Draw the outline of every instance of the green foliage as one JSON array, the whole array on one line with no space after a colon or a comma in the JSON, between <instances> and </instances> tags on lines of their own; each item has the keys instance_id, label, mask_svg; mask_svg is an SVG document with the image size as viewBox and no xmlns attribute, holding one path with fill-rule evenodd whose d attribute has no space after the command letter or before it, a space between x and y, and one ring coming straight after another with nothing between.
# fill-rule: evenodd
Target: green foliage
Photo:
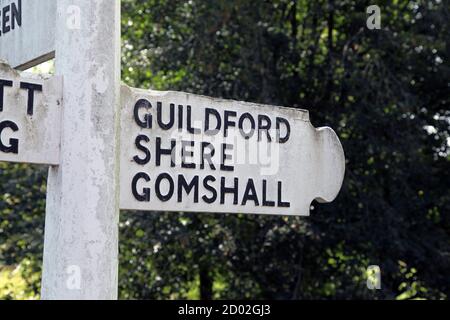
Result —
<instances>
[{"instance_id":1,"label":"green foliage","mask_svg":"<svg viewBox=\"0 0 450 320\"><path fill-rule=\"evenodd\" d=\"M158 270L158 279L178 292L178 285L189 285L201 270L202 261L207 260L207 273L214 279L223 279L224 287L220 292L214 290L214 297L248 298L394 298L418 284L427 290L420 297L441 298L448 296L449 240L449 156L448 152L449 112L449 8L444 2L424 1L380 2L383 30L373 31L365 29L367 1L259 1L237 0L222 2L123 1L124 48L123 69L124 80L131 85L192 92L220 97L308 108L314 125L330 125L336 129L343 143L347 158L347 173L342 193L333 204L316 206L310 218L299 218L156 214L122 214L123 225L147 229L143 248L133 256L154 263L152 270ZM365 268L373 263L381 266L383 290L376 292L367 290ZM410 282L397 261L406 261L416 269L416 282ZM146 292L138 297L167 298L166 293ZM145 251L146 245L162 241L157 253ZM136 274L126 261L122 260L122 274ZM133 287L157 290L158 286L134 282ZM122 251L136 247L121 240ZM128 227L123 227L122 234L128 234ZM173 264L171 258L183 260ZM189 239L187 247L181 239ZM189 265L184 270L179 263Z\"/></svg>"},{"instance_id":2,"label":"green foliage","mask_svg":"<svg viewBox=\"0 0 450 320\"><path fill-rule=\"evenodd\" d=\"M23 260L16 268L6 267L0 269L0 300L34 300L39 299L39 293L35 289L33 284L38 282L40 280L40 276L39 272L33 271L32 264L29 260Z\"/></svg>"},{"instance_id":3,"label":"green foliage","mask_svg":"<svg viewBox=\"0 0 450 320\"><path fill-rule=\"evenodd\" d=\"M46 178L46 169L38 166L0 163L0 184L1 188L0 203L0 299L12 298L17 299L33 299L39 297L40 283L40 275L42 259L44 224Z\"/></svg>"},{"instance_id":4,"label":"green foliage","mask_svg":"<svg viewBox=\"0 0 450 320\"><path fill-rule=\"evenodd\" d=\"M382 30L367 30L366 25L366 8L371 1L296 0L252 1L248 0L206 1L122 0L122 24L123 38L122 79L129 85L145 88L183 90L199 94L309 109L314 126L328 125L335 128L343 143L347 161L346 176L340 196L331 204L315 205L309 218L266 216L122 212L120 226L120 297L127 299L209 298L342 299L446 299L450 293L449 273L450 267L450 215L449 166L450 10L447 1L378 1L382 14ZM45 170L23 166L1 164L0 172L0 265L15 266L27 258L38 272L42 253L42 233L45 193ZM366 288L366 268L370 265L380 265L382 290L371 291ZM39 287L37 279L33 285L36 293Z\"/></svg>"}]
</instances>

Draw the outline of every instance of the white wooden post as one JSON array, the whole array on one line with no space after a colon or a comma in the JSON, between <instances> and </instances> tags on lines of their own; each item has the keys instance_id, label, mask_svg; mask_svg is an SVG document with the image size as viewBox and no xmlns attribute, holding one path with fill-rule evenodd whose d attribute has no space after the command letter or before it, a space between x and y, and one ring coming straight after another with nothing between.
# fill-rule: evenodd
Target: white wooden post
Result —
<instances>
[{"instance_id":1,"label":"white wooden post","mask_svg":"<svg viewBox=\"0 0 450 320\"><path fill-rule=\"evenodd\" d=\"M62 123L61 155L60 166L50 167L48 181L42 289L42 299L117 299L118 277L118 219L119 215L118 202L118 142L120 79L120 0L58 0L56 27L56 73L63 76L63 99L64 107Z\"/></svg>"}]
</instances>

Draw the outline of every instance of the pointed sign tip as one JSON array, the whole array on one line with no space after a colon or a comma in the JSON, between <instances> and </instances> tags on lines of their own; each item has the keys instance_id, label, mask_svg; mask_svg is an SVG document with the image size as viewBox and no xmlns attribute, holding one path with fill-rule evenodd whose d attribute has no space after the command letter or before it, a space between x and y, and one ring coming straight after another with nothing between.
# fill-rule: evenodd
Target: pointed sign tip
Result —
<instances>
[{"instance_id":1,"label":"pointed sign tip","mask_svg":"<svg viewBox=\"0 0 450 320\"><path fill-rule=\"evenodd\" d=\"M321 152L318 153L319 156L317 160L322 167L321 173L318 179L318 189L320 190L320 194L314 199L321 203L325 203L332 202L337 196L342 186L345 174L345 154L341 143L335 131L329 127L322 127L316 129L319 136L319 143Z\"/></svg>"}]
</instances>

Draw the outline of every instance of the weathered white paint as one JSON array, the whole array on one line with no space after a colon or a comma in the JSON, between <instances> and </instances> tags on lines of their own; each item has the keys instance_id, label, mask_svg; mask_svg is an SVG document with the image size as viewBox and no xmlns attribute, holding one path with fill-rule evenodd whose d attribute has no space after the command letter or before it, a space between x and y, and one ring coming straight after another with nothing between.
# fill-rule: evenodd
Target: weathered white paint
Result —
<instances>
[{"instance_id":1,"label":"weathered white paint","mask_svg":"<svg viewBox=\"0 0 450 320\"><path fill-rule=\"evenodd\" d=\"M11 126L6 126L0 133L0 146L4 145L6 149L11 149L12 142L18 146L17 150L2 151L0 147L0 161L55 165L59 164L60 144L61 135L60 130L62 103L62 78L43 75L36 75L28 73L20 73L0 60L0 80L6 81L13 86L3 86L3 98L0 94L0 99L3 99L3 108L0 108L0 124L12 123L16 125L18 130L14 132ZM25 89L21 89L21 83L28 83L42 86L42 92L36 91L33 94L33 114L28 114L29 92Z\"/></svg>"},{"instance_id":2,"label":"weathered white paint","mask_svg":"<svg viewBox=\"0 0 450 320\"><path fill-rule=\"evenodd\" d=\"M345 166L344 152L338 138L333 130L327 127L315 129L310 122L308 111L210 98L186 93L149 91L122 86L121 95L121 129L120 208L132 210L243 213L301 215L309 215L310 204L315 199L321 202L330 202L337 196L343 181ZM164 122L169 121L169 104L175 104L175 118L179 105L192 106L192 122L194 127L204 128L205 108L215 108L222 116L222 130L223 129L224 110L235 111L238 115L232 119L237 125L239 116L247 112L254 116L267 115L274 125L277 117L288 119L291 127L291 137L285 144L271 143L273 155L268 161L255 161L249 160L258 152L254 147L263 147L264 139L257 141L257 131L247 142L238 132L235 140L219 139L223 132L216 136L210 137L200 134L179 136L176 129L162 130L157 123L157 102L162 102ZM207 164L205 171L199 168L199 157L187 161L196 163L196 169L181 168L179 161L175 167L170 166L170 157L162 155L161 166L155 164L156 157L155 153L156 137L161 137L163 148L170 148L170 139L176 139L179 146L181 140L195 140L194 153L198 154L200 141L214 141L216 155L221 153L219 145L223 142L233 144L235 153L232 160L225 163L234 163L234 171L212 170ZM201 200L202 195L211 195L203 186L202 180L208 175L214 176L218 181L210 184L220 190L220 177L225 177L227 186L233 186L235 176L239 178L239 198L236 206L231 195L226 195L224 205L217 200L211 204ZM200 177L199 202L194 204L192 192L188 197L183 192L183 199L180 203L177 198L177 177L181 173L188 182L196 175ZM169 173L174 180L175 188L174 196L168 201L162 202L155 194L155 180L162 173ZM282 183L282 200L291 203L289 208L262 206L262 179L267 181L267 200L277 200L278 181ZM142 128L136 123L133 113L136 102L141 99L147 99L151 104L151 109L141 108L138 117L143 120L146 114L152 114L152 129ZM146 173L151 180L147 182L143 179L139 180L137 189L142 195L144 188L150 188L150 201L138 201L132 193L132 180L138 172ZM135 140L138 135L147 135L149 142L140 143L149 149L151 156L150 163L142 165L135 162L134 157L145 158L145 153L136 147ZM258 207L253 200L242 205L242 198L249 178L253 179L260 203ZM184 108L184 130L186 134L186 108ZM169 191L169 184L165 182L162 189ZM216 169L220 166L221 161L219 156ZM175 121L175 129L179 122ZM273 140L275 132L271 132ZM281 138L286 134L281 132Z\"/></svg>"},{"instance_id":3,"label":"weathered white paint","mask_svg":"<svg viewBox=\"0 0 450 320\"><path fill-rule=\"evenodd\" d=\"M120 0L58 0L57 30L56 37L56 73L64 76L64 99L63 128L60 166L50 168L48 181L42 290L42 299L116 299L118 287L118 164L118 117L120 86ZM68 6L78 6L81 10L81 29L66 29L66 16Z\"/></svg>"},{"instance_id":4,"label":"weathered white paint","mask_svg":"<svg viewBox=\"0 0 450 320\"><path fill-rule=\"evenodd\" d=\"M54 57L55 49L56 9L56 0L0 0L0 9L12 4L18 8L21 3L21 26L14 20L14 29L12 29L11 12L6 15L11 20L7 23L11 28L10 32L0 34L0 58L6 61L13 67L20 70L25 70L48 60ZM4 18L0 18L0 22ZM0 25L0 32L2 30Z\"/></svg>"}]
</instances>

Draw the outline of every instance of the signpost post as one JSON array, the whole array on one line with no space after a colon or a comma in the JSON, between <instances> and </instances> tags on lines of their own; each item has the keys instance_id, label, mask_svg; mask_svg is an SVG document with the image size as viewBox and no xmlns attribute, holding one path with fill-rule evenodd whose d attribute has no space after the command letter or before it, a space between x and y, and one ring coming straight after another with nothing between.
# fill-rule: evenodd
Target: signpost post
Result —
<instances>
[{"instance_id":1,"label":"signpost post","mask_svg":"<svg viewBox=\"0 0 450 320\"><path fill-rule=\"evenodd\" d=\"M117 299L118 280L118 210L218 212L224 213L308 215L311 201L330 202L336 197L343 182L345 163L342 147L336 134L329 128L315 128L309 123L309 111L210 98L181 92L161 92L120 86L120 0L0 0L0 57L18 69L30 67L51 57L56 52L56 76L50 77L21 74L4 64L0 63L0 160L50 165L47 191L42 291L42 299ZM75 18L80 23L69 23Z\"/></svg>"},{"instance_id":2,"label":"signpost post","mask_svg":"<svg viewBox=\"0 0 450 320\"><path fill-rule=\"evenodd\" d=\"M58 0L56 43L56 73L64 77L63 93L64 109L62 120L61 158L59 166L50 167L46 208L44 258L42 288L42 298L47 299L116 299L118 287L118 163L117 159L120 81L120 1L102 0ZM80 8L81 28L71 29L67 23L69 8L74 5Z\"/></svg>"}]
</instances>

